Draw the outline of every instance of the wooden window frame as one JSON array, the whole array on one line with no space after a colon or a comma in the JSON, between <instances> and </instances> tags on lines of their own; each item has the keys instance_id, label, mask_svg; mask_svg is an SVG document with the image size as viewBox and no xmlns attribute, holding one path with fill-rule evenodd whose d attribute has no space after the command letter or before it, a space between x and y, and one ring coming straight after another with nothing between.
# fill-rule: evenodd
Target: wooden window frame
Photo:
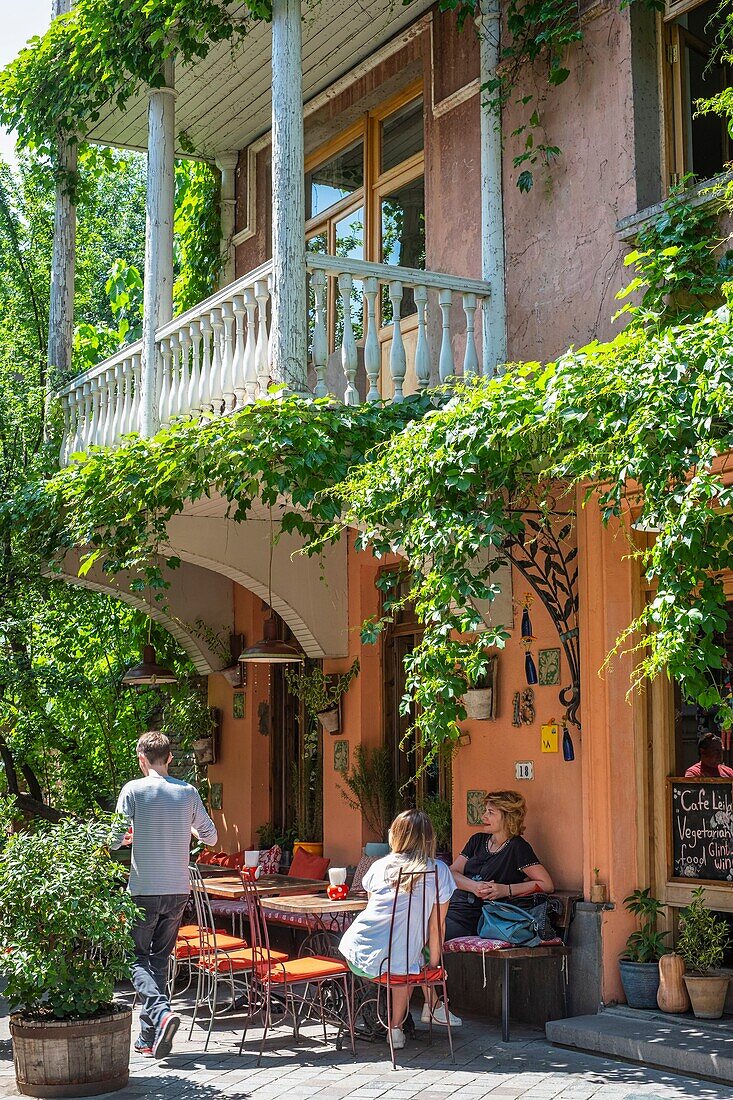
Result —
<instances>
[{"instance_id":1,"label":"wooden window frame","mask_svg":"<svg viewBox=\"0 0 733 1100\"><path fill-rule=\"evenodd\" d=\"M688 163L687 151L689 142L685 89L687 84L686 63L686 45L688 41L708 47L677 22L680 17L704 5L709 0L667 0L664 14L661 19L661 36L662 50L664 121L666 179L665 192L680 182L693 168Z\"/></svg>"}]
</instances>

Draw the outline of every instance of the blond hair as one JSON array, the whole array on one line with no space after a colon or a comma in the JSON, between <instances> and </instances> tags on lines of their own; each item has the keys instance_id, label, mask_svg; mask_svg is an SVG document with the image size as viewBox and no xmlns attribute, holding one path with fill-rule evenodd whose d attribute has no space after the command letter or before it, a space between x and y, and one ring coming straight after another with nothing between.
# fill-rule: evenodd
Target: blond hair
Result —
<instances>
[{"instance_id":1,"label":"blond hair","mask_svg":"<svg viewBox=\"0 0 733 1100\"><path fill-rule=\"evenodd\" d=\"M408 893L412 891L414 880L412 874L432 869L435 857L436 841L432 824L427 814L422 810L410 809L401 813L393 820L388 837L393 857L385 873L385 878L392 886L396 886L401 870L403 877L399 888Z\"/></svg>"},{"instance_id":2,"label":"blond hair","mask_svg":"<svg viewBox=\"0 0 733 1100\"><path fill-rule=\"evenodd\" d=\"M506 791L497 791L489 792L485 798L485 807L491 806L502 813L504 826L509 837L521 836L524 831L524 821L526 813L526 803L524 797L516 791L510 790Z\"/></svg>"}]
</instances>

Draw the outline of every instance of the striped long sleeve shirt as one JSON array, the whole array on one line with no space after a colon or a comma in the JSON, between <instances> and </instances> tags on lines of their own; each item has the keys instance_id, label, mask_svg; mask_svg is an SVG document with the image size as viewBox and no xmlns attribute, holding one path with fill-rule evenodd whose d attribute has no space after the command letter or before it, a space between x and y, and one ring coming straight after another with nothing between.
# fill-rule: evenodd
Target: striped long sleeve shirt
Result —
<instances>
[{"instance_id":1,"label":"striped long sleeve shirt","mask_svg":"<svg viewBox=\"0 0 733 1100\"><path fill-rule=\"evenodd\" d=\"M122 788L117 805L117 813L124 815L133 826L132 860L128 890L133 895L189 894L189 853L192 830L205 844L214 845L217 839L216 827L206 811L196 789L184 781L150 772L147 776L129 782Z\"/></svg>"}]
</instances>

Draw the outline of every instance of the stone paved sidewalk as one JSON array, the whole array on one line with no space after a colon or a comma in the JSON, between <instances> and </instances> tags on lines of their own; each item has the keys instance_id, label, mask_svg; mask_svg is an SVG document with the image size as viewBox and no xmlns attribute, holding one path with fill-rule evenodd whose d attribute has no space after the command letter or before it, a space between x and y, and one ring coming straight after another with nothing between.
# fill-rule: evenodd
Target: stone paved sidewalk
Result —
<instances>
[{"instance_id":1,"label":"stone paved sidewalk","mask_svg":"<svg viewBox=\"0 0 733 1100\"><path fill-rule=\"evenodd\" d=\"M398 1071L392 1071L386 1046L358 1042L355 1060L348 1048L340 1052L323 1045L321 1028L304 1028L298 1046L294 1046L291 1029L277 1026L268 1041L260 1069L255 1066L261 1031L251 1028L242 1058L236 1053L241 1032L240 1017L223 1017L218 1023L207 1053L203 1051L204 1033L197 1028L192 1040L188 1041L189 1017L185 1018L171 1056L161 1063L133 1056L129 1087L111 1095L121 1100L146 1097L156 1100L332 1100L379 1100L481 1100L485 1097L512 1100L732 1100L731 1087L628 1064L610 1059L552 1048L540 1033L516 1028L510 1043L502 1044L498 1028L475 1020L455 1031L456 1065L450 1064L446 1036L441 1032L430 1047L422 1029L398 1056ZM6 1013L0 1020L0 1098L17 1097Z\"/></svg>"}]
</instances>

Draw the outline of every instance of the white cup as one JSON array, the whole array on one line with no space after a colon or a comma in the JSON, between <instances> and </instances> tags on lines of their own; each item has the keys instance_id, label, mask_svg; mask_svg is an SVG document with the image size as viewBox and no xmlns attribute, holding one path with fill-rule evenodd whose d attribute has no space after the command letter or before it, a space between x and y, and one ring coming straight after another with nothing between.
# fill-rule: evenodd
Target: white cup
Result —
<instances>
[{"instance_id":1,"label":"white cup","mask_svg":"<svg viewBox=\"0 0 733 1100\"><path fill-rule=\"evenodd\" d=\"M258 850L249 850L244 852L244 866L251 868L258 867L260 851Z\"/></svg>"},{"instance_id":2,"label":"white cup","mask_svg":"<svg viewBox=\"0 0 733 1100\"><path fill-rule=\"evenodd\" d=\"M341 868L330 868L328 872L331 887L332 886L337 886L345 884L347 871L345 867Z\"/></svg>"}]
</instances>

